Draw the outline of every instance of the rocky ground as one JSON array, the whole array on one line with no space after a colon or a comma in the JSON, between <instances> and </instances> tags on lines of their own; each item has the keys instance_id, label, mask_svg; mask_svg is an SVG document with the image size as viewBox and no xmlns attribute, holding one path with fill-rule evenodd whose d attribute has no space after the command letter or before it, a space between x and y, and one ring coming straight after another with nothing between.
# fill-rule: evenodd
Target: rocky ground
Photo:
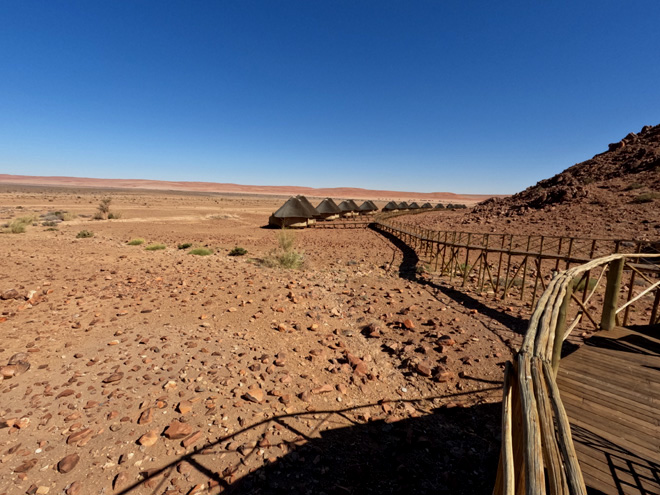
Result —
<instances>
[{"instance_id":1,"label":"rocky ground","mask_svg":"<svg viewBox=\"0 0 660 495\"><path fill-rule=\"evenodd\" d=\"M499 399L503 365L519 340L525 322L509 308L486 304L398 270L403 253L387 239L373 230L307 230L297 233L297 249L305 253L305 265L300 271L265 267L261 262L277 245L277 231L261 228L282 200L232 196L19 188L11 186L0 191L0 223L22 215L67 211L78 216L53 226L30 225L24 234L0 234L0 373L0 494L205 493L491 493L499 450ZM94 221L90 217L106 195L119 219ZM211 256L196 256L176 247L184 242L214 250ZM235 245L247 248L248 255L233 258L227 254ZM167 245L163 250L147 251L145 245L158 242ZM81 230L93 231L93 238L76 238ZM130 239L145 238L144 245L127 245Z\"/></svg>"}]
</instances>

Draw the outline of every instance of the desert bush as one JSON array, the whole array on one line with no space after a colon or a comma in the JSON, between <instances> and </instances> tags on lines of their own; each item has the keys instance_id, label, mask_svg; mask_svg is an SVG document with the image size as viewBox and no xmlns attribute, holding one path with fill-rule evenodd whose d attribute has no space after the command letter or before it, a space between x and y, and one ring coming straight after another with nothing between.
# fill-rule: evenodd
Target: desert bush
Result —
<instances>
[{"instance_id":1,"label":"desert bush","mask_svg":"<svg viewBox=\"0 0 660 495\"><path fill-rule=\"evenodd\" d=\"M141 238L137 238L128 242L127 244L132 246L141 245L145 242L145 240Z\"/></svg>"},{"instance_id":2,"label":"desert bush","mask_svg":"<svg viewBox=\"0 0 660 495\"><path fill-rule=\"evenodd\" d=\"M575 277L572 282L574 292L584 291L586 284L587 290L591 291L595 288L598 280L594 278L590 278L587 285L585 278L579 277Z\"/></svg>"},{"instance_id":3,"label":"desert bush","mask_svg":"<svg viewBox=\"0 0 660 495\"><path fill-rule=\"evenodd\" d=\"M278 248L271 252L263 261L266 266L283 268L288 269L298 269L303 265L304 259L304 255L294 249L295 243L295 235L292 230L282 229L277 235Z\"/></svg>"},{"instance_id":4,"label":"desert bush","mask_svg":"<svg viewBox=\"0 0 660 495\"><path fill-rule=\"evenodd\" d=\"M41 225L45 227L53 227L57 226L59 222L53 221L43 221Z\"/></svg>"},{"instance_id":5,"label":"desert bush","mask_svg":"<svg viewBox=\"0 0 660 495\"><path fill-rule=\"evenodd\" d=\"M457 265L458 272L462 275L464 275L472 269L472 266L468 264L462 263Z\"/></svg>"},{"instance_id":6,"label":"desert bush","mask_svg":"<svg viewBox=\"0 0 660 495\"><path fill-rule=\"evenodd\" d=\"M107 215L110 211L111 198L103 198L100 203L98 207L98 211L104 215Z\"/></svg>"},{"instance_id":7,"label":"desert bush","mask_svg":"<svg viewBox=\"0 0 660 495\"><path fill-rule=\"evenodd\" d=\"M20 217L16 218L11 221L8 226L10 233L24 233L27 226L31 224L38 218L34 215L27 215Z\"/></svg>"},{"instance_id":8,"label":"desert bush","mask_svg":"<svg viewBox=\"0 0 660 495\"><path fill-rule=\"evenodd\" d=\"M145 247L145 249L151 251L162 250L166 249L166 246L163 244L155 243Z\"/></svg>"},{"instance_id":9,"label":"desert bush","mask_svg":"<svg viewBox=\"0 0 660 495\"><path fill-rule=\"evenodd\" d=\"M249 252L245 249L241 247L235 247L229 252L229 256L242 256L248 253Z\"/></svg>"},{"instance_id":10,"label":"desert bush","mask_svg":"<svg viewBox=\"0 0 660 495\"><path fill-rule=\"evenodd\" d=\"M429 264L427 263L421 263L416 266L416 273L420 275L427 274L431 272L431 268Z\"/></svg>"},{"instance_id":11,"label":"desert bush","mask_svg":"<svg viewBox=\"0 0 660 495\"><path fill-rule=\"evenodd\" d=\"M197 248L190 250L188 254L202 256L207 256L213 254L213 250L206 248Z\"/></svg>"},{"instance_id":12,"label":"desert bush","mask_svg":"<svg viewBox=\"0 0 660 495\"><path fill-rule=\"evenodd\" d=\"M276 256L277 265L282 268L289 269L297 269L301 267L304 259L302 255L294 250L290 250L292 251L283 252Z\"/></svg>"},{"instance_id":13,"label":"desert bush","mask_svg":"<svg viewBox=\"0 0 660 495\"><path fill-rule=\"evenodd\" d=\"M292 230L282 229L277 235L277 240L279 248L283 251L287 252L292 250L294 246L295 242L295 234Z\"/></svg>"},{"instance_id":14,"label":"desert bush","mask_svg":"<svg viewBox=\"0 0 660 495\"><path fill-rule=\"evenodd\" d=\"M94 233L90 231L86 230L81 230L76 236L76 238L90 238L94 236Z\"/></svg>"},{"instance_id":15,"label":"desert bush","mask_svg":"<svg viewBox=\"0 0 660 495\"><path fill-rule=\"evenodd\" d=\"M660 198L660 193L650 192L648 193L644 193L637 196L632 200L632 203L637 204L648 203L653 201L656 199Z\"/></svg>"},{"instance_id":16,"label":"desert bush","mask_svg":"<svg viewBox=\"0 0 660 495\"><path fill-rule=\"evenodd\" d=\"M121 213L111 212L110 209L110 205L112 201L112 198L107 197L102 199L98 206L96 211L92 218L96 220L111 219L116 219L121 218Z\"/></svg>"},{"instance_id":17,"label":"desert bush","mask_svg":"<svg viewBox=\"0 0 660 495\"><path fill-rule=\"evenodd\" d=\"M644 187L644 185L640 183L635 182L628 185L624 188L624 191L630 191L642 188Z\"/></svg>"},{"instance_id":18,"label":"desert bush","mask_svg":"<svg viewBox=\"0 0 660 495\"><path fill-rule=\"evenodd\" d=\"M181 250L187 249L191 247L192 247L193 244L191 243L183 243L176 246Z\"/></svg>"}]
</instances>

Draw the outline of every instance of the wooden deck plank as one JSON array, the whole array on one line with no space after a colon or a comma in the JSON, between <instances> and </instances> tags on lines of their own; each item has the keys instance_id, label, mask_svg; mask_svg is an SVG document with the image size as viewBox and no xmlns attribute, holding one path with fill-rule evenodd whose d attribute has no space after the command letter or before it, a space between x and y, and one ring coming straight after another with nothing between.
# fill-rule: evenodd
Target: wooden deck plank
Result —
<instances>
[{"instance_id":1,"label":"wooden deck plank","mask_svg":"<svg viewBox=\"0 0 660 495\"><path fill-rule=\"evenodd\" d=\"M576 451L587 486L607 495L641 495L660 494L660 331L656 334L617 327L607 332L599 332L583 346L561 361L557 382L572 428Z\"/></svg>"},{"instance_id":2,"label":"wooden deck plank","mask_svg":"<svg viewBox=\"0 0 660 495\"><path fill-rule=\"evenodd\" d=\"M648 422L656 426L660 426L660 422L656 417L656 408L651 407L611 393L607 391L603 391L583 384L573 380L563 377L559 380L563 398L565 393L571 394L581 398L585 401L596 403L608 407L615 407L617 411L623 412L631 417Z\"/></svg>"}]
</instances>

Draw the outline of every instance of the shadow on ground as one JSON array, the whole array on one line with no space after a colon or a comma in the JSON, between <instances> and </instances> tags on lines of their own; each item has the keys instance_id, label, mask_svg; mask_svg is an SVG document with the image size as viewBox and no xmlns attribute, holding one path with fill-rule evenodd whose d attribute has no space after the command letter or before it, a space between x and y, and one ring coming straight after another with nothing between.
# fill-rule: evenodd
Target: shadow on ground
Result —
<instances>
[{"instance_id":1,"label":"shadow on ground","mask_svg":"<svg viewBox=\"0 0 660 495\"><path fill-rule=\"evenodd\" d=\"M393 246L401 252L402 257L402 261L398 268L398 272L400 277L428 287L440 292L463 306L469 310L473 309L505 326L511 330L522 335L526 332L528 321L508 314L490 307L466 293L450 287L440 285L418 274L417 267L420 260L415 250L402 240L390 233L383 230L376 224L370 224L371 229L391 242Z\"/></svg>"},{"instance_id":2,"label":"shadow on ground","mask_svg":"<svg viewBox=\"0 0 660 495\"><path fill-rule=\"evenodd\" d=\"M484 404L465 408L442 409L426 416L389 423L378 421L342 428L323 431L320 436L304 444L285 457L243 478L227 489L225 493L242 494L420 494L442 493L463 494L486 494L491 492L497 466L499 445L494 433L499 425L500 404Z\"/></svg>"},{"instance_id":3,"label":"shadow on ground","mask_svg":"<svg viewBox=\"0 0 660 495\"><path fill-rule=\"evenodd\" d=\"M182 493L191 493L192 481L183 479L181 473L201 473L211 487L207 493L252 495L303 494L432 494L442 493L474 495L491 493L497 467L499 448L500 403L477 402L478 393L488 390L495 394L498 387L476 391L415 400L384 402L337 410L305 412L276 416L254 424L178 458L170 464L144 473L140 481L117 491L117 495L140 493L162 494L166 492L168 486L178 487ZM381 419L357 422L358 413L388 404L395 410L414 403L420 416L392 421ZM439 402L453 400L453 407L426 409L431 404ZM344 422L342 427L321 430L340 419ZM269 463L268 458L283 451L287 453ZM281 431L279 437L264 432ZM477 400L472 406L460 406ZM301 426L311 424L307 431ZM380 414L384 418L397 417Z\"/></svg>"}]
</instances>

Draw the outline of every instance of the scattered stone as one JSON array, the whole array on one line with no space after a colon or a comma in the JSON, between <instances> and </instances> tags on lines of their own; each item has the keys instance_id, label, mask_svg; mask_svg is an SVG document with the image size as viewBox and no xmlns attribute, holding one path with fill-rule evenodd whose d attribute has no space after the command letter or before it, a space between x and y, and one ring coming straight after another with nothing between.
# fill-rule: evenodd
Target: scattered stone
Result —
<instances>
[{"instance_id":1,"label":"scattered stone","mask_svg":"<svg viewBox=\"0 0 660 495\"><path fill-rule=\"evenodd\" d=\"M148 424L152 422L154 417L154 409L150 407L143 411L140 416L138 420L138 424L142 425L143 424Z\"/></svg>"},{"instance_id":2,"label":"scattered stone","mask_svg":"<svg viewBox=\"0 0 660 495\"><path fill-rule=\"evenodd\" d=\"M123 378L124 374L123 372L117 372L112 374L105 378L102 382L106 384L111 383L117 382Z\"/></svg>"},{"instance_id":3,"label":"scattered stone","mask_svg":"<svg viewBox=\"0 0 660 495\"><path fill-rule=\"evenodd\" d=\"M244 395L246 399L252 402L258 403L262 403L264 400L264 392L259 386L253 386L248 389Z\"/></svg>"},{"instance_id":4,"label":"scattered stone","mask_svg":"<svg viewBox=\"0 0 660 495\"><path fill-rule=\"evenodd\" d=\"M181 439L186 437L192 433L192 428L189 424L174 420L168 426L165 430L163 435L172 440Z\"/></svg>"},{"instance_id":5,"label":"scattered stone","mask_svg":"<svg viewBox=\"0 0 660 495\"><path fill-rule=\"evenodd\" d=\"M143 435L138 439L138 443L141 445L146 446L152 446L157 442L158 438L158 432L155 430L150 430L150 431Z\"/></svg>"},{"instance_id":6,"label":"scattered stone","mask_svg":"<svg viewBox=\"0 0 660 495\"><path fill-rule=\"evenodd\" d=\"M78 463L80 459L79 455L74 453L67 456L60 460L57 465L57 468L59 472L64 474L70 472L75 468Z\"/></svg>"}]
</instances>

